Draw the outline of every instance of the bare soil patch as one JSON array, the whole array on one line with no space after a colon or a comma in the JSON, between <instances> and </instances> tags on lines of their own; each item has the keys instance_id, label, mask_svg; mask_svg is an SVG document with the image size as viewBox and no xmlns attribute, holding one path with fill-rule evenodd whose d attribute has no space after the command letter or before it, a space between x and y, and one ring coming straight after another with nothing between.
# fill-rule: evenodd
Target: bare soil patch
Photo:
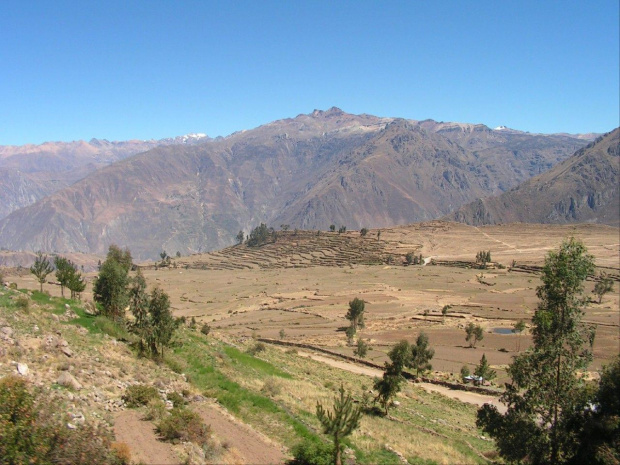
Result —
<instances>
[{"instance_id":1,"label":"bare soil patch","mask_svg":"<svg viewBox=\"0 0 620 465\"><path fill-rule=\"evenodd\" d=\"M115 418L114 433L118 442L124 442L129 446L131 453L132 462L141 463L163 465L178 465L180 460L174 451L172 445L164 442L160 441L151 422L141 420L138 412L134 410L126 410L118 412Z\"/></svg>"},{"instance_id":2,"label":"bare soil patch","mask_svg":"<svg viewBox=\"0 0 620 465\"><path fill-rule=\"evenodd\" d=\"M212 404L201 403L196 404L192 407L201 417L206 424L210 425L213 431L228 444L228 447L235 449L244 460L244 463L255 465L280 464L284 462L285 457L282 451L282 448L250 427L241 423L226 412Z\"/></svg>"}]
</instances>

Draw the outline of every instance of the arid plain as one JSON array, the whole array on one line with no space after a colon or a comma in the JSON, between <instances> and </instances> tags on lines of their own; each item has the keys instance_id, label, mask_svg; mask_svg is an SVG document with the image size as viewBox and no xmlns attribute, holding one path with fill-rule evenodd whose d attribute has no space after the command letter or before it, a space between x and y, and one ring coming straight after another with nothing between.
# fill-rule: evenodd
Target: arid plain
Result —
<instances>
[{"instance_id":1,"label":"arid plain","mask_svg":"<svg viewBox=\"0 0 620 465\"><path fill-rule=\"evenodd\" d=\"M595 225L573 225L569 226L518 224L478 227L436 221L379 230L370 230L364 238L356 230L342 234L326 232L280 232L275 243L256 248L236 246L215 253L176 258L166 267L144 264L144 273L150 286L159 286L169 294L175 314L209 324L214 332L231 337L262 337L313 345L348 355L353 355L353 347L348 345L344 330L349 322L345 318L349 301L356 297L366 301L365 326L357 335L371 342L367 360L382 364L390 347L401 338L413 342L421 331L426 332L435 351L432 362L435 377L457 377L463 364L473 368L484 353L498 373L497 385L506 380L505 369L514 354L530 345L529 322L537 306L536 288L540 283L539 276L532 268L543 264L545 255L570 236L582 240L595 258L598 272L605 272L619 279L620 242L617 228ZM619 285L616 281L612 292L604 296L600 305L592 292L594 281L587 281L586 292L591 298L583 320L596 326L593 373L620 351ZM465 339L465 325L471 321L484 327L484 338L471 349ZM483 270L468 266L479 250L490 250L494 267ZM429 264L404 266L405 255L410 252L422 255ZM510 332L511 328L522 318L528 327L521 335ZM36 284L31 276L23 275L18 285L35 288ZM352 256L350 251L365 248L367 255ZM327 248L330 240L338 245ZM444 316L442 309L449 306Z\"/></svg>"}]
</instances>

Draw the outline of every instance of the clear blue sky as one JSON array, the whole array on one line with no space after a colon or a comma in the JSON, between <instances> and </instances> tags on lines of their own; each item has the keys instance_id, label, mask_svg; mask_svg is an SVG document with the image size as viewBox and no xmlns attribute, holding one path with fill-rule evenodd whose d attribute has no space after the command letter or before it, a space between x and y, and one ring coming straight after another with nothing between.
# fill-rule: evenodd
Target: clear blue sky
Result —
<instances>
[{"instance_id":1,"label":"clear blue sky","mask_svg":"<svg viewBox=\"0 0 620 465\"><path fill-rule=\"evenodd\" d=\"M291 0L269 1L123 1L1 0L0 5L0 145L97 138L113 140L162 138L196 131L218 136L334 105L352 113L501 125L533 132L605 132L619 125L619 0L561 1L378 1Z\"/></svg>"}]
</instances>

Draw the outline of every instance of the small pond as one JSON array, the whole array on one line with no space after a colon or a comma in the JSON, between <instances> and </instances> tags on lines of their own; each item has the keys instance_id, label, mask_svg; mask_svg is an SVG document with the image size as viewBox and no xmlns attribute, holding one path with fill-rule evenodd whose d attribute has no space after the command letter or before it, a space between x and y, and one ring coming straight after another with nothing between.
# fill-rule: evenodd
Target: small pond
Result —
<instances>
[{"instance_id":1,"label":"small pond","mask_svg":"<svg viewBox=\"0 0 620 465\"><path fill-rule=\"evenodd\" d=\"M497 328L493 328L493 333L500 334L513 334L513 329L511 328L499 327Z\"/></svg>"}]
</instances>

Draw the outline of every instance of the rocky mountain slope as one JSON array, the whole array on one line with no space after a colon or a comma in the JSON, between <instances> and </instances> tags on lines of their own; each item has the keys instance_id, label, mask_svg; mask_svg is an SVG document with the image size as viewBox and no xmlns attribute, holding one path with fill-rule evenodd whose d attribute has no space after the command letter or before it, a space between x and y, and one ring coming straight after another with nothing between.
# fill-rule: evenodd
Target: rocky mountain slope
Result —
<instances>
[{"instance_id":1,"label":"rocky mountain slope","mask_svg":"<svg viewBox=\"0 0 620 465\"><path fill-rule=\"evenodd\" d=\"M0 146L0 191L3 200L0 204L0 219L14 211L31 204L42 198L70 185L100 168L131 156L161 145L196 144L210 139L203 134L190 134L173 138L146 141L134 140L120 142L94 139L89 141L59 142L49 142L39 145L9 146Z\"/></svg>"},{"instance_id":2,"label":"rocky mountain slope","mask_svg":"<svg viewBox=\"0 0 620 465\"><path fill-rule=\"evenodd\" d=\"M325 229L331 224L346 225L349 229L384 226L437 218L476 198L500 193L562 160L587 143L579 138L561 135L535 135L514 131L499 131L480 125L410 121L366 115L353 115L334 108L271 123L204 144L159 147L96 171L79 182L12 214L0 222L0 247L11 249L103 253L111 242L130 247L136 258L156 258L160 251L188 253L211 250L231 244L240 228L247 232L261 221L273 225L290 224L292 228Z\"/></svg>"},{"instance_id":3,"label":"rocky mountain slope","mask_svg":"<svg viewBox=\"0 0 620 465\"><path fill-rule=\"evenodd\" d=\"M612 225L616 226L620 224L620 128L617 128L576 153L571 157L548 171L498 196L478 200L462 207L446 218L475 225L515 222L538 223L575 223L592 222Z\"/></svg>"}]
</instances>

